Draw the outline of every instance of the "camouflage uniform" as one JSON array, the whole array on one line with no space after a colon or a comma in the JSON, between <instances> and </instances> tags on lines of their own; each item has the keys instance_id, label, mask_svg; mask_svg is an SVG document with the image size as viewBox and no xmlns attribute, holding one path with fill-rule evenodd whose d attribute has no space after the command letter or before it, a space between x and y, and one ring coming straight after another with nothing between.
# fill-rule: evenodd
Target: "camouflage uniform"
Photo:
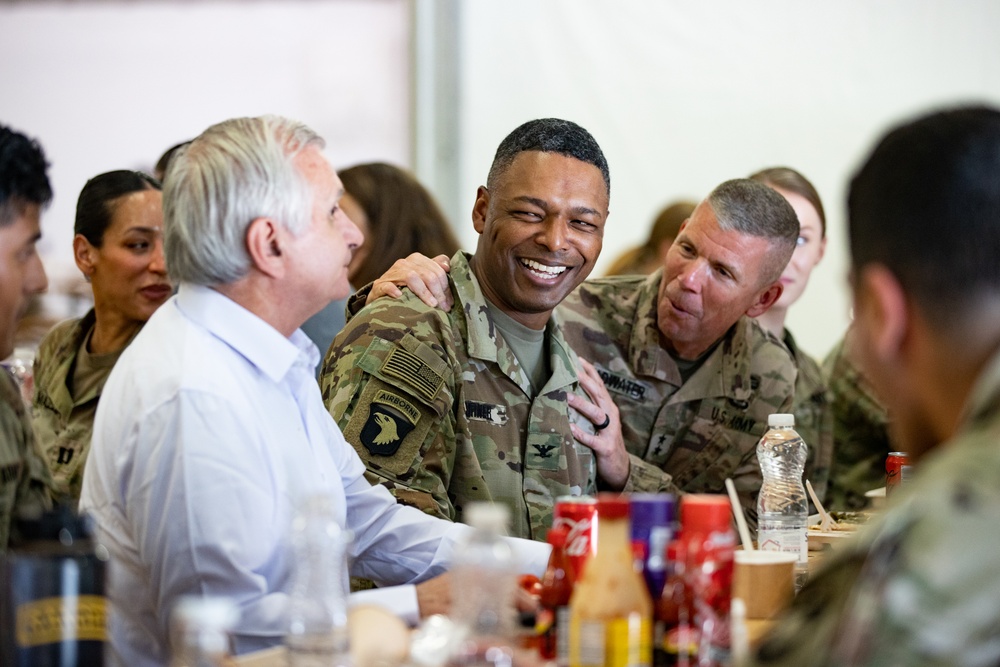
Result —
<instances>
[{"instance_id":1,"label":"camouflage uniform","mask_svg":"<svg viewBox=\"0 0 1000 667\"><path fill-rule=\"evenodd\" d=\"M0 368L0 552L5 551L12 535L12 522L18 516L34 516L49 507L49 494L50 478L44 462L37 449L26 406L15 381L4 369Z\"/></svg>"},{"instance_id":2,"label":"camouflage uniform","mask_svg":"<svg viewBox=\"0 0 1000 667\"><path fill-rule=\"evenodd\" d=\"M550 320L546 334L551 377L535 398L528 378L491 320L482 292L463 252L453 256L450 280L456 304L449 313L428 307L406 289L401 299L381 299L355 315L336 338L322 366L321 385L327 407L368 468L369 480L385 484L399 500L451 521L462 521L464 505L472 501L499 501L511 508L511 535L542 540L551 522L554 502L557 496L588 494L595 490L595 466L591 451L574 440L570 430L571 419L585 427L590 423L567 407L566 392L578 392L575 356L566 344L556 318Z\"/></svg>"},{"instance_id":3,"label":"camouflage uniform","mask_svg":"<svg viewBox=\"0 0 1000 667\"><path fill-rule=\"evenodd\" d=\"M833 416L834 452L826 503L831 509L861 509L867 504L866 491L883 486L885 482L885 460L892 447L889 441L887 412L875 397L870 386L851 361L849 333L826 357L823 370L831 396L831 405Z\"/></svg>"},{"instance_id":4,"label":"camouflage uniform","mask_svg":"<svg viewBox=\"0 0 1000 667\"><path fill-rule=\"evenodd\" d=\"M786 348L751 319L743 317L732 327L684 386L677 365L661 345L657 319L657 301L662 269L648 277L616 277L587 281L558 306L567 341L579 356L594 363L619 409L626 446L633 457L632 476L645 481L635 486L652 484L669 472L678 488L686 492L725 493L724 479L732 477L751 525L756 526L756 499L762 481L755 445L766 430L770 413L790 411L796 371Z\"/></svg>"},{"instance_id":5,"label":"camouflage uniform","mask_svg":"<svg viewBox=\"0 0 1000 667\"><path fill-rule=\"evenodd\" d=\"M783 342L792 355L797 371L792 412L795 418L795 429L807 444L809 449L809 454L805 470L805 479L810 480L815 492L821 500L825 499L833 454L833 418L829 396L820 367L815 360L803 352L797 345L791 333L785 328Z\"/></svg>"},{"instance_id":6,"label":"camouflage uniform","mask_svg":"<svg viewBox=\"0 0 1000 667\"><path fill-rule=\"evenodd\" d=\"M35 388L32 409L32 423L40 446L52 475L55 495L76 504L80 496L84 466L90 446L94 418L103 385L111 371L111 367L104 369L96 387L82 396L76 396L68 389L68 382L73 375L79 352L93 329L95 322L94 310L90 310L83 318L59 323L41 342L34 364Z\"/></svg>"},{"instance_id":7,"label":"camouflage uniform","mask_svg":"<svg viewBox=\"0 0 1000 667\"><path fill-rule=\"evenodd\" d=\"M987 365L970 399L965 420L952 440L937 447L920 460L913 481L895 494L888 510L848 545L841 547L816 577L800 592L788 614L777 622L773 634L759 648L756 664L793 666L826 665L931 667L1000 665L1000 539L997 535L997 519L1000 515L1000 369L1000 354Z\"/></svg>"}]
</instances>

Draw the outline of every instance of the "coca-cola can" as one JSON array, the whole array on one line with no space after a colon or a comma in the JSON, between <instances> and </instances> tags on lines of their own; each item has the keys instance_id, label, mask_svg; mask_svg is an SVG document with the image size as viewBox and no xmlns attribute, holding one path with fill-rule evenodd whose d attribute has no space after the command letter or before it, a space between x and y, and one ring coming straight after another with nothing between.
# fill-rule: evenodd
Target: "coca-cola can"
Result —
<instances>
[{"instance_id":1,"label":"coca-cola can","mask_svg":"<svg viewBox=\"0 0 1000 667\"><path fill-rule=\"evenodd\" d=\"M901 484L907 482L910 474L911 468L907 452L890 452L886 460L886 496L890 494Z\"/></svg>"},{"instance_id":2,"label":"coca-cola can","mask_svg":"<svg viewBox=\"0 0 1000 667\"><path fill-rule=\"evenodd\" d=\"M597 544L597 521L596 498L582 496L564 496L558 498L554 509L553 528L560 526L566 526L568 531L566 543L566 552L574 567L575 575L577 579L581 576L585 562L596 552Z\"/></svg>"}]
</instances>

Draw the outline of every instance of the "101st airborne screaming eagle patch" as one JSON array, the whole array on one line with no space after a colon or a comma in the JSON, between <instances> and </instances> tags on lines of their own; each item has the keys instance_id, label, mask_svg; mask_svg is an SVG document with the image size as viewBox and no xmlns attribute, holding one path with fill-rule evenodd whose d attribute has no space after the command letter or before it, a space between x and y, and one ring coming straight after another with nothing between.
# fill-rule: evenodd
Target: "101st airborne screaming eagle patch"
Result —
<instances>
[{"instance_id":1,"label":"101st airborne screaming eagle patch","mask_svg":"<svg viewBox=\"0 0 1000 667\"><path fill-rule=\"evenodd\" d=\"M389 457L395 454L406 437L415 427L421 416L419 410L411 403L401 396L385 390L379 390L370 404L368 418L361 430L359 437L360 441L372 455Z\"/></svg>"}]
</instances>

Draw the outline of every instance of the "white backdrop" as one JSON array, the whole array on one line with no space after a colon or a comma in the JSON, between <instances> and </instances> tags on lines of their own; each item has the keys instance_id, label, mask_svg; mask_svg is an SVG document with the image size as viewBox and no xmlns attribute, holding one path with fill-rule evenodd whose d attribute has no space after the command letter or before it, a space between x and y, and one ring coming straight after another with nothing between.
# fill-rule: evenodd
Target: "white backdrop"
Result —
<instances>
[{"instance_id":1,"label":"white backdrop","mask_svg":"<svg viewBox=\"0 0 1000 667\"><path fill-rule=\"evenodd\" d=\"M477 186L483 183L496 145L514 126L533 117L554 116L572 119L590 130L605 149L612 171L611 213L598 275L623 248L643 240L654 214L666 202L677 197L701 198L716 184L767 166L788 165L801 171L816 184L827 209L830 240L826 259L820 264L803 299L791 311L788 324L806 350L822 356L841 335L848 316L843 205L847 180L877 136L892 122L928 108L968 100L1000 102L1000 3L990 0L914 0L811 2L796 0L674 0L658 2L643 0L511 0L462 3L460 115L463 209L459 225L468 245L474 243L469 215Z\"/></svg>"},{"instance_id":2,"label":"white backdrop","mask_svg":"<svg viewBox=\"0 0 1000 667\"><path fill-rule=\"evenodd\" d=\"M378 159L409 165L412 126L433 128L415 137L418 154L432 153L431 165L419 173L442 199L468 249L476 244L469 217L476 187L484 181L496 145L513 127L530 118L561 115L587 127L604 147L612 170L612 213L598 275L621 249L642 239L657 208L675 197L701 197L717 183L770 165L787 164L805 173L817 186L828 209L830 248L803 300L792 311L789 324L806 350L822 356L847 323L843 207L846 180L873 141L891 122L935 106L977 99L1000 105L1000 4L994 0L841 0L821 3L789 0L312 0L21 3L0 4L0 120L41 138L51 158L57 198L45 218L44 256L56 288L61 275L73 275L70 244L75 198L87 177L118 167L150 167L165 148L226 117L273 112L301 118L328 138L330 159L339 166ZM409 58L411 2L458 13L432 39L452 65L441 77L457 77L436 101L454 122L415 123L411 115L411 68L434 61Z\"/></svg>"},{"instance_id":3,"label":"white backdrop","mask_svg":"<svg viewBox=\"0 0 1000 667\"><path fill-rule=\"evenodd\" d=\"M44 217L43 255L54 291L66 277L79 274L72 262L71 241L76 198L87 179L101 172L121 168L150 169L165 149L228 117L275 113L303 120L327 138L329 159L338 166L377 159L408 165L410 152L409 71L409 10L406 0L287 1L277 2L93 2L0 4L0 121L40 139L50 159L56 199Z\"/></svg>"}]
</instances>

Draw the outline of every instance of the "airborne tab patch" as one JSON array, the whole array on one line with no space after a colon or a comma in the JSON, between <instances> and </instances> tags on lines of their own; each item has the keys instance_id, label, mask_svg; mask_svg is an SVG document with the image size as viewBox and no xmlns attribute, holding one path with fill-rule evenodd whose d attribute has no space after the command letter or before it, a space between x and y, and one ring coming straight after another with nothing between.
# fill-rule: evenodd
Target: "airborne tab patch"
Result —
<instances>
[{"instance_id":1,"label":"airborne tab patch","mask_svg":"<svg viewBox=\"0 0 1000 667\"><path fill-rule=\"evenodd\" d=\"M416 355L404 349L396 347L390 353L380 369L386 375L400 379L412 385L418 392L430 400L435 399L443 384L443 378Z\"/></svg>"},{"instance_id":2,"label":"airborne tab patch","mask_svg":"<svg viewBox=\"0 0 1000 667\"><path fill-rule=\"evenodd\" d=\"M360 441L372 455L389 457L395 454L406 436L413 430L420 418L420 412L415 406L404 398L388 391L380 390L370 403L368 419L362 428L359 437Z\"/></svg>"},{"instance_id":3,"label":"airborne tab patch","mask_svg":"<svg viewBox=\"0 0 1000 667\"><path fill-rule=\"evenodd\" d=\"M486 403L468 400L465 403L465 414L467 419L475 421L484 421L499 426L505 425L509 419L507 410L507 406Z\"/></svg>"}]
</instances>

